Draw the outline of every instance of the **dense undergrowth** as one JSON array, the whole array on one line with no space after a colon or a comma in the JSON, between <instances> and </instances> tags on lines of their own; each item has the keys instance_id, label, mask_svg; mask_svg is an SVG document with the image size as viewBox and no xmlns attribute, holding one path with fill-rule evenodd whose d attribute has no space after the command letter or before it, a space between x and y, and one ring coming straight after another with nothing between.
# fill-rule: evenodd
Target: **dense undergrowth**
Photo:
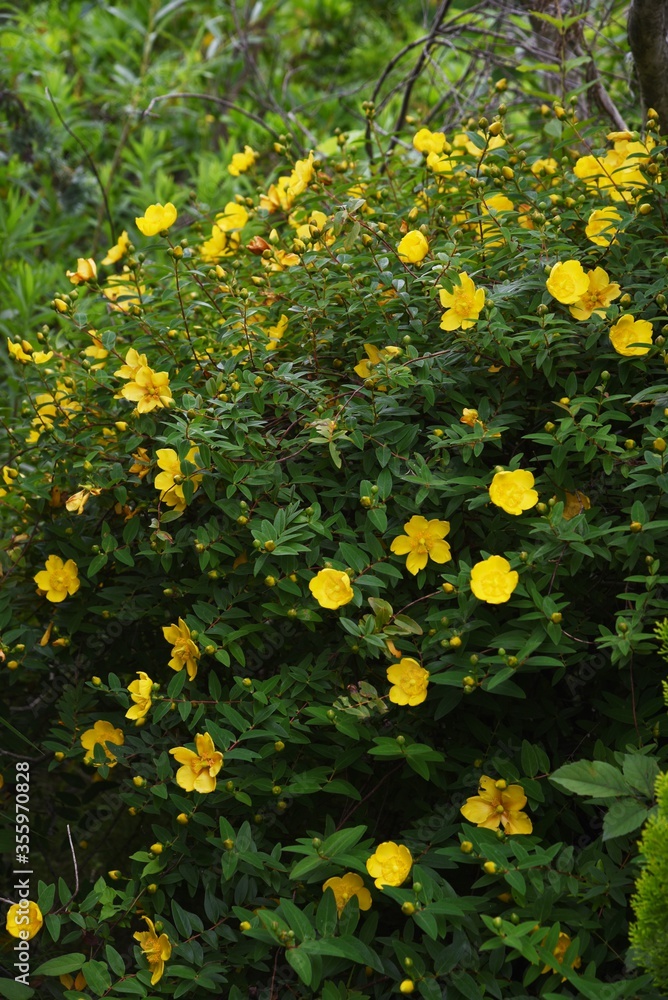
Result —
<instances>
[{"instance_id":1,"label":"dense undergrowth","mask_svg":"<svg viewBox=\"0 0 668 1000\"><path fill-rule=\"evenodd\" d=\"M3 247L25 285L25 327L15 312L4 316L15 401L8 406L0 506L5 531L1 562L3 777L8 818L29 787L30 840L17 845L9 819L0 840L8 874L29 854L31 891L27 920L10 888L0 995L8 997L282 997L357 1000L414 994L427 1000L496 997L660 998L665 988L661 884L665 811L654 806L667 726L655 625L668 614L661 540L666 530L666 162L655 118L642 134L581 127L567 105L533 109L543 127L530 141L509 131L505 80L486 95L494 110L447 133L413 126L390 155L373 106L365 103L362 129L291 140L277 122L276 140L238 121L214 156L189 146L202 116L177 136L152 126L128 136L118 160L96 161L110 210L83 162L78 177L76 243L55 160L45 160L35 198L37 146L6 186L19 252ZM640 831L648 815L646 859L629 950ZM39 214L48 201L63 218L42 255ZM29 975L12 983L21 928L29 934ZM367 122L376 163L369 165L364 140Z\"/></svg>"}]
</instances>

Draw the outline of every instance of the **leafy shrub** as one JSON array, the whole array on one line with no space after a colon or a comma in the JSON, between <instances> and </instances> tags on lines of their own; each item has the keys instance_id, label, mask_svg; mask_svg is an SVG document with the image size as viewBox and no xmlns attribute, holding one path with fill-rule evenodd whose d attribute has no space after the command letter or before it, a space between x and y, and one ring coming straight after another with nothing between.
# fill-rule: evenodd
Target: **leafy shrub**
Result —
<instances>
[{"instance_id":1,"label":"leafy shrub","mask_svg":"<svg viewBox=\"0 0 668 1000\"><path fill-rule=\"evenodd\" d=\"M183 191L114 221L127 235L108 256L64 260L51 323L9 352L24 378L24 406L8 433L1 505L8 532L0 613L5 659L2 701L14 705L14 752L49 751L48 776L33 765L33 836L35 952L32 980L41 997L181 996L379 998L414 992L421 997L659 997L649 978L624 963L636 833L652 808L664 721L652 626L667 611L659 545L666 526L664 319L666 312L663 146L618 133L594 159L576 152L577 126L559 106L551 123L549 147L520 149L504 132L503 116L457 135L417 132L415 146L372 175L343 135L328 160L288 158L258 200L241 174L233 202L193 201ZM180 226L186 204L196 222Z\"/></svg>"}]
</instances>

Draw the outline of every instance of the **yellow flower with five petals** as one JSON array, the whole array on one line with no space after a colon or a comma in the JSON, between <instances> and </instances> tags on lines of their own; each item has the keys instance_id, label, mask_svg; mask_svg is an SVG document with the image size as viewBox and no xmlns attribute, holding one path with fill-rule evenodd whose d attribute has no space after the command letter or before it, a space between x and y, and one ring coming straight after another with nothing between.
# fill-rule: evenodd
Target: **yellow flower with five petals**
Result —
<instances>
[{"instance_id":1,"label":"yellow flower with five petals","mask_svg":"<svg viewBox=\"0 0 668 1000\"><path fill-rule=\"evenodd\" d=\"M175 780L180 787L189 792L196 791L202 794L207 794L215 791L217 780L217 775L223 766L223 754L215 748L212 737L207 733L195 735L196 752L184 747L173 748L169 752L181 766L176 774Z\"/></svg>"},{"instance_id":2,"label":"yellow flower with five petals","mask_svg":"<svg viewBox=\"0 0 668 1000\"><path fill-rule=\"evenodd\" d=\"M406 566L409 572L415 575L426 566L429 559L439 564L447 563L452 558L449 544L443 540L450 530L449 522L436 519L427 520L423 515L414 515L404 526L405 534L396 537L391 544L391 551L398 555L407 555Z\"/></svg>"},{"instance_id":3,"label":"yellow flower with five petals","mask_svg":"<svg viewBox=\"0 0 668 1000\"><path fill-rule=\"evenodd\" d=\"M440 288L439 295L440 303L446 310L441 319L440 328L446 331L451 332L460 328L464 330L471 328L477 321L485 303L485 289L477 289L473 281L466 272L462 272L458 275L459 285L454 286L452 292Z\"/></svg>"},{"instance_id":4,"label":"yellow flower with five petals","mask_svg":"<svg viewBox=\"0 0 668 1000\"><path fill-rule=\"evenodd\" d=\"M353 897L357 897L360 911L365 911L371 908L372 902L371 894L364 884L363 880L360 875L348 872L341 877L332 877L325 881L322 887L324 893L329 887L334 895L338 914L340 917L347 904Z\"/></svg>"},{"instance_id":5,"label":"yellow flower with five petals","mask_svg":"<svg viewBox=\"0 0 668 1000\"><path fill-rule=\"evenodd\" d=\"M508 786L504 780L496 781L492 778L484 775L480 778L477 796L469 797L460 811L468 821L486 829L497 830L501 824L506 834L531 834L533 829L530 818L522 810L528 800L521 785L513 784Z\"/></svg>"}]
</instances>

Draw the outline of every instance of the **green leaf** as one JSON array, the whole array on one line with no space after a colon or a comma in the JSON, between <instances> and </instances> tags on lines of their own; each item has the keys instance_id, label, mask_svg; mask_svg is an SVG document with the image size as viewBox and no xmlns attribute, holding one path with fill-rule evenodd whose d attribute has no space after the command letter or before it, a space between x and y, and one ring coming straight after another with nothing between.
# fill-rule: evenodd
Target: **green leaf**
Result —
<instances>
[{"instance_id":1,"label":"green leaf","mask_svg":"<svg viewBox=\"0 0 668 1000\"><path fill-rule=\"evenodd\" d=\"M36 975L57 976L71 973L80 970L86 961L86 955L82 953L70 953L46 961L33 970L31 970L31 975Z\"/></svg>"},{"instance_id":2,"label":"green leaf","mask_svg":"<svg viewBox=\"0 0 668 1000\"><path fill-rule=\"evenodd\" d=\"M299 977L306 986L310 986L313 974L313 970L309 956L303 948L299 946L300 947L287 949L285 955L288 963L295 971Z\"/></svg>"},{"instance_id":3,"label":"green leaf","mask_svg":"<svg viewBox=\"0 0 668 1000\"><path fill-rule=\"evenodd\" d=\"M624 798L612 804L608 810L604 819L602 840L606 841L613 838L629 834L639 828L646 820L649 812L648 808L632 798Z\"/></svg>"},{"instance_id":4,"label":"green leaf","mask_svg":"<svg viewBox=\"0 0 668 1000\"><path fill-rule=\"evenodd\" d=\"M88 578L91 578L97 574L108 562L108 555L104 553L96 554L88 566L87 573Z\"/></svg>"},{"instance_id":5,"label":"green leaf","mask_svg":"<svg viewBox=\"0 0 668 1000\"><path fill-rule=\"evenodd\" d=\"M300 941L315 937L315 931L309 919L291 900L285 899L281 899L279 910L281 914L285 919L290 929L295 932L296 939Z\"/></svg>"},{"instance_id":6,"label":"green leaf","mask_svg":"<svg viewBox=\"0 0 668 1000\"><path fill-rule=\"evenodd\" d=\"M8 1000L31 1000L35 995L35 991L30 987L16 981L7 979L8 980L0 980L0 996Z\"/></svg>"},{"instance_id":7,"label":"green leaf","mask_svg":"<svg viewBox=\"0 0 668 1000\"><path fill-rule=\"evenodd\" d=\"M655 758L648 757L641 754L626 754L623 760L623 773L624 777L632 787L648 798L653 799L656 779L660 772L658 763Z\"/></svg>"},{"instance_id":8,"label":"green leaf","mask_svg":"<svg viewBox=\"0 0 668 1000\"><path fill-rule=\"evenodd\" d=\"M108 943L105 947L105 955L108 965L116 976L121 977L125 976L125 964L122 957L117 950Z\"/></svg>"},{"instance_id":9,"label":"green leaf","mask_svg":"<svg viewBox=\"0 0 668 1000\"><path fill-rule=\"evenodd\" d=\"M382 963L374 951L361 941L349 935L345 935L338 938L312 939L306 941L299 947L310 955L324 955L346 959L350 961L369 966L377 972L383 972Z\"/></svg>"},{"instance_id":10,"label":"green leaf","mask_svg":"<svg viewBox=\"0 0 668 1000\"><path fill-rule=\"evenodd\" d=\"M102 962L92 960L84 963L82 967L82 971L89 989L98 996L103 996L111 987L111 979L107 965Z\"/></svg>"},{"instance_id":11,"label":"green leaf","mask_svg":"<svg viewBox=\"0 0 668 1000\"><path fill-rule=\"evenodd\" d=\"M328 888L323 894L318 906L316 913L316 927L320 936L327 937L333 936L336 930L338 921L338 916L335 896L332 889Z\"/></svg>"},{"instance_id":12,"label":"green leaf","mask_svg":"<svg viewBox=\"0 0 668 1000\"><path fill-rule=\"evenodd\" d=\"M561 789L574 794L596 798L605 798L629 795L632 789L622 775L618 768L605 762L583 760L572 764L565 765L553 772L549 779Z\"/></svg>"}]
</instances>

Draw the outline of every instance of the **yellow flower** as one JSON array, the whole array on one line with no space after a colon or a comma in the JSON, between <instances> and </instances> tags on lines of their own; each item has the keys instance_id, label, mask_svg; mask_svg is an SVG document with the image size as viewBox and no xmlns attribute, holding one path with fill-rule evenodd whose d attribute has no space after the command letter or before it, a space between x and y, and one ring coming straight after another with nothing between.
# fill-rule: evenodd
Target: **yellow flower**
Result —
<instances>
[{"instance_id":1,"label":"yellow flower","mask_svg":"<svg viewBox=\"0 0 668 1000\"><path fill-rule=\"evenodd\" d=\"M446 331L451 332L460 328L465 330L473 326L477 321L485 301L485 289L477 289L473 281L465 271L458 274L459 286L454 286L452 293L440 288L439 295L440 303L446 310L441 319L440 328Z\"/></svg>"},{"instance_id":2,"label":"yellow flower","mask_svg":"<svg viewBox=\"0 0 668 1000\"><path fill-rule=\"evenodd\" d=\"M29 344L30 352L26 352L22 343L14 343L7 337L7 344L10 356L16 360L24 364L29 363L32 359L31 355L32 349Z\"/></svg>"},{"instance_id":3,"label":"yellow flower","mask_svg":"<svg viewBox=\"0 0 668 1000\"><path fill-rule=\"evenodd\" d=\"M116 244L108 250L107 254L102 261L102 265L109 265L114 264L121 260L128 251L130 243L127 231L123 231L119 237Z\"/></svg>"},{"instance_id":4,"label":"yellow flower","mask_svg":"<svg viewBox=\"0 0 668 1000\"><path fill-rule=\"evenodd\" d=\"M357 896L360 910L365 911L371 908L372 902L371 894L364 884L363 880L360 875L348 872L341 877L333 877L326 880L322 887L324 893L329 887L334 894L339 917L347 904L353 897Z\"/></svg>"},{"instance_id":5,"label":"yellow flower","mask_svg":"<svg viewBox=\"0 0 668 1000\"><path fill-rule=\"evenodd\" d=\"M489 489L490 500L509 514L520 515L523 511L533 508L538 501L538 493L533 489L534 483L534 477L531 472L523 470L496 472Z\"/></svg>"},{"instance_id":6,"label":"yellow flower","mask_svg":"<svg viewBox=\"0 0 668 1000\"><path fill-rule=\"evenodd\" d=\"M499 231L499 222L495 220L497 215L514 210L514 203L506 196L499 193L485 199L482 206L483 219L480 224L482 232L481 234L486 247L490 247L502 245L504 240ZM523 216L517 221L526 227Z\"/></svg>"},{"instance_id":7,"label":"yellow flower","mask_svg":"<svg viewBox=\"0 0 668 1000\"><path fill-rule=\"evenodd\" d=\"M85 978L82 972L78 972L75 978L69 974L64 974L59 976L59 980L64 987L69 990L76 990L83 991L87 985Z\"/></svg>"},{"instance_id":8,"label":"yellow flower","mask_svg":"<svg viewBox=\"0 0 668 1000\"><path fill-rule=\"evenodd\" d=\"M609 334L612 345L616 352L624 356L641 356L647 354L652 344L652 327L651 322L644 320L635 320L631 314L624 314L611 329Z\"/></svg>"},{"instance_id":9,"label":"yellow flower","mask_svg":"<svg viewBox=\"0 0 668 1000\"><path fill-rule=\"evenodd\" d=\"M272 258L267 260L263 258L262 262L263 266L272 271L281 272L287 268L296 266L300 263L300 259L298 255L281 249L276 249Z\"/></svg>"},{"instance_id":10,"label":"yellow flower","mask_svg":"<svg viewBox=\"0 0 668 1000\"><path fill-rule=\"evenodd\" d=\"M159 203L151 205L146 209L144 216L135 218L135 222L137 227L144 236L153 236L169 229L175 221L177 217L177 211L174 205L169 201L164 207Z\"/></svg>"},{"instance_id":11,"label":"yellow flower","mask_svg":"<svg viewBox=\"0 0 668 1000\"><path fill-rule=\"evenodd\" d=\"M560 931L557 943L553 950L553 954L559 965L563 965L563 961L568 948L572 945L572 940L568 934ZM578 969L581 965L581 957L577 955L571 964L571 969ZM554 971L546 964L542 970L542 974ZM562 977L562 982L566 982L566 977ZM546 939L544 938L542 943L544 944Z\"/></svg>"},{"instance_id":12,"label":"yellow flower","mask_svg":"<svg viewBox=\"0 0 668 1000\"><path fill-rule=\"evenodd\" d=\"M217 781L216 777L223 765L223 754L216 750L212 738L208 733L195 735L196 752L183 747L172 748L169 752L181 766L176 774L176 782L180 787L189 792L194 790L202 794L208 794L215 790Z\"/></svg>"},{"instance_id":13,"label":"yellow flower","mask_svg":"<svg viewBox=\"0 0 668 1000\"><path fill-rule=\"evenodd\" d=\"M590 500L585 494L578 490L573 493L565 491L564 507L562 515L564 519L569 520L582 512L591 508L591 504Z\"/></svg>"},{"instance_id":14,"label":"yellow flower","mask_svg":"<svg viewBox=\"0 0 668 1000\"><path fill-rule=\"evenodd\" d=\"M169 376L167 372L157 372L145 365L138 369L133 380L127 383L121 390L120 395L124 398L136 403L137 413L149 413L156 408L168 407L173 401L172 395L169 385Z\"/></svg>"},{"instance_id":15,"label":"yellow flower","mask_svg":"<svg viewBox=\"0 0 668 1000\"><path fill-rule=\"evenodd\" d=\"M112 311L121 311L125 313L130 311L131 307L141 305L141 296L145 291L145 285L138 286L126 283L130 276L127 267L122 275L114 274L109 275L106 281L106 286L102 290L105 297L109 300Z\"/></svg>"},{"instance_id":16,"label":"yellow flower","mask_svg":"<svg viewBox=\"0 0 668 1000\"><path fill-rule=\"evenodd\" d=\"M32 355L32 359L35 364L43 364L49 361L53 356L53 352L49 351L49 352L34 351Z\"/></svg>"},{"instance_id":17,"label":"yellow flower","mask_svg":"<svg viewBox=\"0 0 668 1000\"><path fill-rule=\"evenodd\" d=\"M480 600L493 604L498 604L507 602L517 586L519 579L518 573L510 569L510 563L503 557L496 555L477 563L472 567L470 584L472 593Z\"/></svg>"},{"instance_id":18,"label":"yellow flower","mask_svg":"<svg viewBox=\"0 0 668 1000\"><path fill-rule=\"evenodd\" d=\"M460 164L456 156L439 155L437 152L430 152L427 157L426 162L428 168L437 174L449 174L454 172Z\"/></svg>"},{"instance_id":19,"label":"yellow flower","mask_svg":"<svg viewBox=\"0 0 668 1000\"><path fill-rule=\"evenodd\" d=\"M478 413L477 409L471 408L463 408L461 417L460 418L460 422L473 428L478 421Z\"/></svg>"},{"instance_id":20,"label":"yellow flower","mask_svg":"<svg viewBox=\"0 0 668 1000\"><path fill-rule=\"evenodd\" d=\"M258 154L249 146L245 144L244 151L233 154L231 161L227 168L229 174L236 177L245 172L255 163Z\"/></svg>"},{"instance_id":21,"label":"yellow flower","mask_svg":"<svg viewBox=\"0 0 668 1000\"><path fill-rule=\"evenodd\" d=\"M138 680L131 682L128 686L128 690L134 703L125 714L125 717L134 720L144 718L150 710L152 702L151 695L154 681L143 671L138 671Z\"/></svg>"},{"instance_id":22,"label":"yellow flower","mask_svg":"<svg viewBox=\"0 0 668 1000\"><path fill-rule=\"evenodd\" d=\"M619 284L615 282L611 283L607 273L601 266L586 272L589 285L588 289L581 298L569 307L570 315L579 320L588 320L594 314L605 318L605 310L620 294L621 290Z\"/></svg>"},{"instance_id":23,"label":"yellow flower","mask_svg":"<svg viewBox=\"0 0 668 1000\"><path fill-rule=\"evenodd\" d=\"M185 510L186 504L182 482L189 478L197 491L203 475L194 473L190 476L186 476L182 469L177 453L174 449L158 449L156 453L159 467L162 471L155 477L154 486L161 491L160 500L180 511ZM196 446L192 446L186 456L186 462L195 465L199 458Z\"/></svg>"},{"instance_id":24,"label":"yellow flower","mask_svg":"<svg viewBox=\"0 0 668 1000\"><path fill-rule=\"evenodd\" d=\"M80 741L83 748L88 751L84 758L84 763L92 763L94 755L94 746L102 745L110 766L115 766L117 760L113 753L109 750L106 744L110 743L119 746L124 744L124 735L121 729L113 727L108 721L99 720L94 723L93 728L85 731L80 737Z\"/></svg>"},{"instance_id":25,"label":"yellow flower","mask_svg":"<svg viewBox=\"0 0 668 1000\"><path fill-rule=\"evenodd\" d=\"M150 469L151 461L150 457L146 449L140 446L137 451L131 454L135 460L129 469L129 473L137 475L142 480L148 473Z\"/></svg>"},{"instance_id":26,"label":"yellow flower","mask_svg":"<svg viewBox=\"0 0 668 1000\"><path fill-rule=\"evenodd\" d=\"M380 843L375 852L366 862L366 867L369 874L375 881L375 886L382 891L384 885L398 887L406 880L413 864L413 859L407 847L391 841Z\"/></svg>"},{"instance_id":27,"label":"yellow flower","mask_svg":"<svg viewBox=\"0 0 668 1000\"><path fill-rule=\"evenodd\" d=\"M190 629L180 617L177 625L163 626L163 633L165 640L173 646L172 657L168 664L174 671L180 671L185 666L190 680L194 679L197 673L198 666L197 662L201 655L199 649L191 637Z\"/></svg>"},{"instance_id":28,"label":"yellow flower","mask_svg":"<svg viewBox=\"0 0 668 1000\"><path fill-rule=\"evenodd\" d=\"M287 315L283 314L282 313L277 323L273 325L266 331L270 339L267 345L267 350L275 350L280 347L280 343L288 327L289 319Z\"/></svg>"},{"instance_id":29,"label":"yellow flower","mask_svg":"<svg viewBox=\"0 0 668 1000\"><path fill-rule=\"evenodd\" d=\"M43 916L36 902L25 900L10 906L6 916L6 931L13 937L25 940L30 940L41 930L43 923Z\"/></svg>"},{"instance_id":30,"label":"yellow flower","mask_svg":"<svg viewBox=\"0 0 668 1000\"><path fill-rule=\"evenodd\" d=\"M82 514L85 506L90 496L97 496L103 491L98 488L89 487L85 488L70 496L65 503L66 509L70 512L75 512L78 514Z\"/></svg>"},{"instance_id":31,"label":"yellow flower","mask_svg":"<svg viewBox=\"0 0 668 1000\"><path fill-rule=\"evenodd\" d=\"M408 555L406 566L409 572L415 575L426 566L429 559L439 564L445 563L451 560L451 552L449 544L443 540L450 530L449 522L436 519L428 520L420 515L415 515L403 525L406 534L395 537L391 545L391 551L398 555Z\"/></svg>"},{"instance_id":32,"label":"yellow flower","mask_svg":"<svg viewBox=\"0 0 668 1000\"><path fill-rule=\"evenodd\" d=\"M330 568L326 568L319 571L309 582L309 589L321 607L334 610L349 603L355 596L347 573Z\"/></svg>"},{"instance_id":33,"label":"yellow flower","mask_svg":"<svg viewBox=\"0 0 668 1000\"><path fill-rule=\"evenodd\" d=\"M530 167L532 173L536 176L546 175L551 176L555 174L558 166L557 161L551 157L536 160Z\"/></svg>"},{"instance_id":34,"label":"yellow flower","mask_svg":"<svg viewBox=\"0 0 668 1000\"><path fill-rule=\"evenodd\" d=\"M506 786L504 781L496 782L493 778L483 775L479 782L478 796L469 797L460 811L468 821L486 829L495 830L501 825L507 834L531 834L533 827L530 819L522 810L527 801L522 786L514 784Z\"/></svg>"},{"instance_id":35,"label":"yellow flower","mask_svg":"<svg viewBox=\"0 0 668 1000\"><path fill-rule=\"evenodd\" d=\"M142 932L135 932L133 936L139 943L142 951L146 956L149 968L152 972L151 985L155 985L163 975L165 963L170 957L172 949L169 939L164 933L159 936L151 919L143 915L143 919L150 930Z\"/></svg>"},{"instance_id":36,"label":"yellow flower","mask_svg":"<svg viewBox=\"0 0 668 1000\"><path fill-rule=\"evenodd\" d=\"M280 176L275 184L270 185L267 194L260 196L260 207L270 213L278 211L279 209L288 210L291 206L294 200L294 194L289 190L290 184L290 176Z\"/></svg>"},{"instance_id":37,"label":"yellow flower","mask_svg":"<svg viewBox=\"0 0 668 1000\"><path fill-rule=\"evenodd\" d=\"M386 672L388 681L394 686L390 689L389 698L392 703L403 706L408 705L412 707L424 702L427 695L427 688L429 681L429 672L420 666L414 658L404 657L399 662L388 667Z\"/></svg>"},{"instance_id":38,"label":"yellow flower","mask_svg":"<svg viewBox=\"0 0 668 1000\"><path fill-rule=\"evenodd\" d=\"M564 262L555 263L546 282L547 289L553 297L563 304L572 304L583 298L589 288L589 279L585 273L580 262L576 260L571 259Z\"/></svg>"},{"instance_id":39,"label":"yellow flower","mask_svg":"<svg viewBox=\"0 0 668 1000\"><path fill-rule=\"evenodd\" d=\"M464 143L459 142L470 154L478 159L482 157L484 150L480 148L470 139L464 133ZM503 147L506 141L502 136L491 136L487 142L487 152ZM488 138L480 131L476 134L484 140Z\"/></svg>"},{"instance_id":40,"label":"yellow flower","mask_svg":"<svg viewBox=\"0 0 668 1000\"><path fill-rule=\"evenodd\" d=\"M405 263L409 263L418 264L423 260L429 251L429 244L422 232L418 230L412 230L405 235L397 246L397 251L401 260Z\"/></svg>"},{"instance_id":41,"label":"yellow flower","mask_svg":"<svg viewBox=\"0 0 668 1000\"><path fill-rule=\"evenodd\" d=\"M127 352L125 358L125 363L113 374L124 379L134 379L140 368L147 366L147 355L139 354L134 348L130 348Z\"/></svg>"},{"instance_id":42,"label":"yellow flower","mask_svg":"<svg viewBox=\"0 0 668 1000\"><path fill-rule=\"evenodd\" d=\"M445 149L447 144L444 132L432 132L427 128L421 128L415 135L412 140L414 148L420 152L431 154L441 154Z\"/></svg>"},{"instance_id":43,"label":"yellow flower","mask_svg":"<svg viewBox=\"0 0 668 1000\"><path fill-rule=\"evenodd\" d=\"M72 284L77 285L90 281L96 278L97 274L97 269L94 259L90 258L86 259L82 258L78 258L77 263L77 268L75 272L67 271L66 275L70 280Z\"/></svg>"},{"instance_id":44,"label":"yellow flower","mask_svg":"<svg viewBox=\"0 0 668 1000\"><path fill-rule=\"evenodd\" d=\"M237 234L228 235L218 224L214 224L212 228L212 233L210 239L201 244L199 250L202 260L209 263L213 263L217 261L222 257L231 256L236 252L240 244L240 240Z\"/></svg>"},{"instance_id":45,"label":"yellow flower","mask_svg":"<svg viewBox=\"0 0 668 1000\"><path fill-rule=\"evenodd\" d=\"M362 359L354 368L355 373L361 378L366 379L371 377L373 369L383 363L387 372L387 363L397 357L401 352L400 348L393 346L388 346L379 350L373 345L365 343L364 348L367 354L367 359Z\"/></svg>"},{"instance_id":46,"label":"yellow flower","mask_svg":"<svg viewBox=\"0 0 668 1000\"><path fill-rule=\"evenodd\" d=\"M618 228L615 223L621 222L621 217L617 211L611 207L594 210L589 217L585 232L589 240L600 246L607 247L614 241Z\"/></svg>"},{"instance_id":47,"label":"yellow flower","mask_svg":"<svg viewBox=\"0 0 668 1000\"><path fill-rule=\"evenodd\" d=\"M314 155L312 151L307 159L297 160L289 179L289 188L292 195L295 196L305 191L308 185L312 180L314 172Z\"/></svg>"},{"instance_id":48,"label":"yellow flower","mask_svg":"<svg viewBox=\"0 0 668 1000\"><path fill-rule=\"evenodd\" d=\"M226 204L223 212L216 215L215 224L224 232L238 231L244 228L249 218L246 208L236 202L232 201Z\"/></svg>"},{"instance_id":49,"label":"yellow flower","mask_svg":"<svg viewBox=\"0 0 668 1000\"><path fill-rule=\"evenodd\" d=\"M39 589L45 592L47 600L56 603L62 602L68 595L72 596L78 591L80 584L78 573L78 567L75 561L70 559L65 562L57 555L52 554L47 557L45 569L37 573L33 578Z\"/></svg>"}]
</instances>

